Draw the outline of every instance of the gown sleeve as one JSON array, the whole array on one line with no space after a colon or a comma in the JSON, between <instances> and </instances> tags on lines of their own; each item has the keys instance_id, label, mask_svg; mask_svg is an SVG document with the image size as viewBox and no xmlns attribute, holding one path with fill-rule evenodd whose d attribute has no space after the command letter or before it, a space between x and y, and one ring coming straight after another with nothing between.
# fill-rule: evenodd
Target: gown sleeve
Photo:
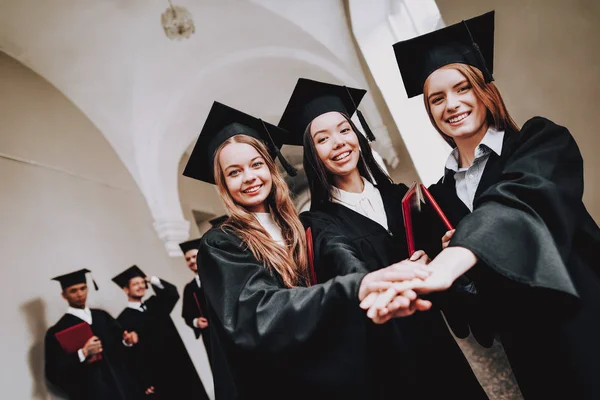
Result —
<instances>
[{"instance_id":1,"label":"gown sleeve","mask_svg":"<svg viewBox=\"0 0 600 400\"><path fill-rule=\"evenodd\" d=\"M518 287L534 287L548 289L576 297L578 293L568 271L567 262L571 254L574 234L582 214L583 174L583 160L574 139L566 128L559 126L544 118L536 117L526 123L520 132L518 147L507 160L498 182L487 189L475 200L473 212L462 219L449 245L469 248L487 268L478 268L477 275L494 271L496 276Z\"/></svg>"},{"instance_id":2,"label":"gown sleeve","mask_svg":"<svg viewBox=\"0 0 600 400\"><path fill-rule=\"evenodd\" d=\"M160 279L163 288L158 287L160 286L152 285L152 286L156 294L156 302L159 306L162 313L170 314L180 297L176 287L172 284L162 279Z\"/></svg>"},{"instance_id":3,"label":"gown sleeve","mask_svg":"<svg viewBox=\"0 0 600 400\"><path fill-rule=\"evenodd\" d=\"M235 346L247 351L259 352L264 355L270 355L298 348L313 337L321 326L327 326L326 322L339 308L355 307L358 312L362 312L358 306L358 290L365 273L357 273L333 279L325 283L307 287L285 288L277 277L266 268L236 236L220 229L213 229L204 235L200 248L200 255L202 266L200 273L207 299L210 304L218 323Z\"/></svg>"},{"instance_id":4,"label":"gown sleeve","mask_svg":"<svg viewBox=\"0 0 600 400\"><path fill-rule=\"evenodd\" d=\"M310 227L312 231L316 273L317 277L317 282L323 282L335 277L356 273L367 273L376 268L369 268L366 263L362 261L361 257L358 251L341 231L341 229L333 218L323 212L318 212L310 211L302 214L301 219L305 227Z\"/></svg>"},{"instance_id":5,"label":"gown sleeve","mask_svg":"<svg viewBox=\"0 0 600 400\"><path fill-rule=\"evenodd\" d=\"M45 370L48 381L62 389L67 388L67 378L71 376L75 376L75 371L82 367L77 353L69 354L65 353L52 331L47 331L45 339Z\"/></svg>"}]
</instances>

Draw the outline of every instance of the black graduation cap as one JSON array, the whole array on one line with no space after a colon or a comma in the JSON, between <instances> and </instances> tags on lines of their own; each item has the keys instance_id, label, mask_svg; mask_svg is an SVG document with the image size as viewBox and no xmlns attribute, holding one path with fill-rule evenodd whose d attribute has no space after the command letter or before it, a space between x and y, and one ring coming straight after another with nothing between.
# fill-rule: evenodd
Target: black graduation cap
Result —
<instances>
[{"instance_id":1,"label":"black graduation cap","mask_svg":"<svg viewBox=\"0 0 600 400\"><path fill-rule=\"evenodd\" d=\"M361 124L369 141L374 141L375 138L361 112L357 108L366 93L366 90L326 83L303 78L299 78L278 126L293 134L286 139L286 144L302 146L304 132L313 119L325 113L335 111L343 113L350 118L356 111Z\"/></svg>"},{"instance_id":2,"label":"black graduation cap","mask_svg":"<svg viewBox=\"0 0 600 400\"><path fill-rule=\"evenodd\" d=\"M198 249L200 244L201 239L194 239L178 244L181 249L184 255L187 251L195 249Z\"/></svg>"},{"instance_id":3,"label":"black graduation cap","mask_svg":"<svg viewBox=\"0 0 600 400\"><path fill-rule=\"evenodd\" d=\"M227 215L222 215L222 216L209 220L209 224L210 223L212 227L217 227L219 226L229 218L229 216Z\"/></svg>"},{"instance_id":4,"label":"black graduation cap","mask_svg":"<svg viewBox=\"0 0 600 400\"><path fill-rule=\"evenodd\" d=\"M263 141L273 159L278 158L286 171L291 176L296 176L296 170L285 159L280 152L283 143L283 138L289 135L280 128L218 102L214 102L183 173L184 176L215 184L213 169L214 154L220 145L229 138L238 134L244 134Z\"/></svg>"},{"instance_id":5,"label":"black graduation cap","mask_svg":"<svg viewBox=\"0 0 600 400\"><path fill-rule=\"evenodd\" d=\"M413 97L423 93L423 85L431 73L443 66L454 63L468 64L479 69L484 75L486 82L490 83L493 79L494 28L494 10L482 15L415 38L399 42L393 45L396 58L408 97Z\"/></svg>"},{"instance_id":6,"label":"black graduation cap","mask_svg":"<svg viewBox=\"0 0 600 400\"><path fill-rule=\"evenodd\" d=\"M146 274L135 264L113 278L112 281L116 283L119 287L124 288L129 286L129 283L132 278L139 277L146 278Z\"/></svg>"},{"instance_id":7,"label":"black graduation cap","mask_svg":"<svg viewBox=\"0 0 600 400\"><path fill-rule=\"evenodd\" d=\"M63 290L69 287L74 285L83 283L87 283L86 277L86 273L91 273L91 271L87 269L80 269L80 270L52 278L51 280L59 281ZM91 279L94 285L95 290L99 290L95 280Z\"/></svg>"}]
</instances>

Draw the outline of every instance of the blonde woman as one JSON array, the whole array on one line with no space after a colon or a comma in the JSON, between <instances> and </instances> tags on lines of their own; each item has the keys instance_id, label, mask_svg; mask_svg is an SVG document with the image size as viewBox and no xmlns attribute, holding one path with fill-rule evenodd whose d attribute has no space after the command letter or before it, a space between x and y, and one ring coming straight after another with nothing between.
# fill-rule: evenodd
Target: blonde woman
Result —
<instances>
[{"instance_id":1,"label":"blonde woman","mask_svg":"<svg viewBox=\"0 0 600 400\"><path fill-rule=\"evenodd\" d=\"M426 277L427 273L419 265L409 268L395 267L369 274L355 273L309 287L307 249L304 229L294 209L287 186L277 169L272 157L278 157L287 170L292 171L279 152L283 132L276 127L216 102L209 115L183 175L216 184L230 217L218 228L214 228L203 236L200 246L200 277L205 289L211 331L212 365L217 399L276 399L337 398L354 399L379 398L370 369L365 332L368 321L358 306L359 298L365 291L386 289L394 281Z\"/></svg>"}]
</instances>

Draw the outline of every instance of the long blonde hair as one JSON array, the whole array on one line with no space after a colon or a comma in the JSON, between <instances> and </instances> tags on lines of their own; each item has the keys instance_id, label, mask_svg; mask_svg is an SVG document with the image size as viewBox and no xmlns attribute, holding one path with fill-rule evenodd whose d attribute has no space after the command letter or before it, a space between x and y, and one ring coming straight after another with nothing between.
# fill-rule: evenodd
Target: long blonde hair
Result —
<instances>
[{"instance_id":1,"label":"long blonde hair","mask_svg":"<svg viewBox=\"0 0 600 400\"><path fill-rule=\"evenodd\" d=\"M499 91L493 82L486 83L482 72L470 65L458 63L454 63L443 66L439 69L456 69L465 77L471 86L476 96L485 106L487 110L487 123L498 130L504 130L509 129L516 132L521 131L510 115L506 107L503 99ZM432 115L427 93L428 91L429 80L426 80L424 87L424 101L428 116L432 124L441 135L444 140L453 147L456 147L454 140L443 132L437 125Z\"/></svg>"},{"instance_id":2,"label":"long blonde hair","mask_svg":"<svg viewBox=\"0 0 600 400\"><path fill-rule=\"evenodd\" d=\"M267 268L273 268L281 277L286 287L291 287L309 283L307 248L305 231L292 202L289 189L269 154L265 145L255 138L242 134L238 134L228 139L216 150L213 167L215 172L215 181L219 192L230 215L221 228L229 227L248 247L254 257L265 264ZM266 200L270 212L275 222L281 229L286 248L276 243L258 221L254 215L245 208L234 201L226 186L224 173L219 161L220 154L223 148L232 143L242 143L250 145L255 148L264 160L271 174L273 182L271 192Z\"/></svg>"}]
</instances>

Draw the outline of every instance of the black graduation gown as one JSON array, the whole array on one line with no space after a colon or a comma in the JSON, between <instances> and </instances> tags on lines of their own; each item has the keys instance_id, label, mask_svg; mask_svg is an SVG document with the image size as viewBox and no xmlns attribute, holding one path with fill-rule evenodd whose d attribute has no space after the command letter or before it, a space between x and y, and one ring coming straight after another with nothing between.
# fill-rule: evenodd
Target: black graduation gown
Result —
<instances>
[{"instance_id":1,"label":"black graduation gown","mask_svg":"<svg viewBox=\"0 0 600 400\"><path fill-rule=\"evenodd\" d=\"M201 316L207 319L206 310L206 301L204 293L204 288L198 285L196 279L194 279L186 285L183 293L182 316L187 324L194 332L196 339L198 339L201 335L210 362L210 329L208 328L200 329L193 325L193 320Z\"/></svg>"},{"instance_id":2,"label":"black graduation gown","mask_svg":"<svg viewBox=\"0 0 600 400\"><path fill-rule=\"evenodd\" d=\"M72 314L66 314L53 326L47 332L45 338L45 371L47 379L53 384L65 391L71 400L128 400L141 399L143 395L143 390L134 380L125 367L125 353L133 350L133 348L126 348L122 342L123 338L123 330L116 320L103 310L91 309L92 319L91 327L93 334L99 338L103 346L102 359L90 364L80 361L77 353L69 354L65 353L54 334L84 321Z\"/></svg>"},{"instance_id":3,"label":"black graduation gown","mask_svg":"<svg viewBox=\"0 0 600 400\"><path fill-rule=\"evenodd\" d=\"M446 398L487 399L487 395L481 387L464 356L448 330L438 309L395 319L383 325L377 325L369 321L369 343L372 367L379 378L380 397L394 399L403 394L409 394L407 398L435 399ZM389 231L370 219L340 204L328 203L312 206L311 211L301 214L302 223L312 228L316 274L319 282L358 271L370 272L407 258L408 254L401 207L401 201L408 188L402 184L379 187L387 217ZM389 359L395 360L395 368L389 368Z\"/></svg>"},{"instance_id":4,"label":"black graduation gown","mask_svg":"<svg viewBox=\"0 0 600 400\"><path fill-rule=\"evenodd\" d=\"M491 154L476 192L472 214L457 196L452 172L429 189L457 229L449 246L462 246L474 252L480 261L468 274L476 283L479 298L484 305L489 318L484 324L499 335L523 395L528 399L568 398L587 399L600 399L600 381L597 374L600 369L600 274L594 252L600 247L600 230L582 203L583 185L583 161L577 145L567 129L541 117L528 120L519 133L506 131L501 156ZM475 319L472 323L476 325L482 321Z\"/></svg>"},{"instance_id":5,"label":"black graduation gown","mask_svg":"<svg viewBox=\"0 0 600 400\"><path fill-rule=\"evenodd\" d=\"M161 279L164 290L152 285L156 294L145 301L146 311L142 312L127 307L119 316L118 320L125 330L138 332L139 341L130 361L144 387L154 386L157 397L162 400L175 399L209 399L192 362L171 318L170 314L179 298L176 287Z\"/></svg>"},{"instance_id":6,"label":"black graduation gown","mask_svg":"<svg viewBox=\"0 0 600 400\"><path fill-rule=\"evenodd\" d=\"M200 247L200 277L205 291L211 331L212 363L216 399L308 399L312 398L359 399L371 399L373 386L371 373L366 366L367 351L363 345L367 318L359 307L358 291L364 272L335 278L325 283L309 287L286 288L278 274L268 270L232 232L214 228L204 234Z\"/></svg>"}]
</instances>

